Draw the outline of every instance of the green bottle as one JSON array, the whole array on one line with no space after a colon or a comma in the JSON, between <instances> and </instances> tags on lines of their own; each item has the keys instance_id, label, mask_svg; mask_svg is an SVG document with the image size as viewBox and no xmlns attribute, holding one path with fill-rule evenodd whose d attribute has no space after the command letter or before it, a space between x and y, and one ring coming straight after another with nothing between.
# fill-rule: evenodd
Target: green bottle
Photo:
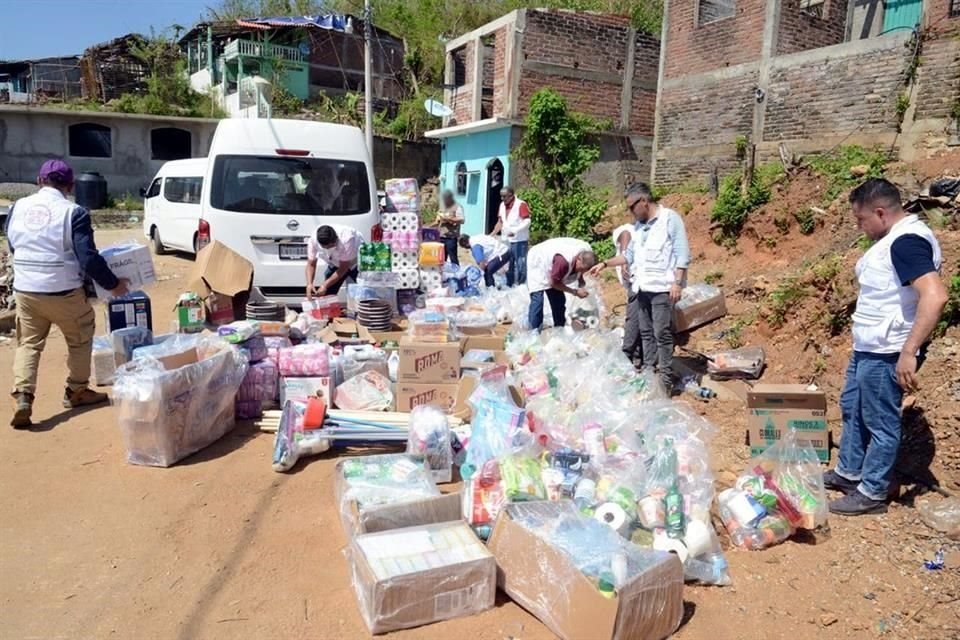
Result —
<instances>
[{"instance_id":1,"label":"green bottle","mask_svg":"<svg viewBox=\"0 0 960 640\"><path fill-rule=\"evenodd\" d=\"M685 531L684 499L677 486L675 480L668 490L664 498L665 512L665 522L667 535L672 538L678 539L683 538Z\"/></svg>"}]
</instances>

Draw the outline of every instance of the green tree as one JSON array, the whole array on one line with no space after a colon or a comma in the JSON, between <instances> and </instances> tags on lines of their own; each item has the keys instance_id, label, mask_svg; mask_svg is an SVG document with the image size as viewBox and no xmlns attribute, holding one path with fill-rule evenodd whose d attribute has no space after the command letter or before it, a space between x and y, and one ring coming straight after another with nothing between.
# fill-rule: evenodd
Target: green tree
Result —
<instances>
[{"instance_id":1,"label":"green tree","mask_svg":"<svg viewBox=\"0 0 960 640\"><path fill-rule=\"evenodd\" d=\"M324 12L324 3L317 0L221 0L216 6L207 8L206 19L213 21L229 21L244 18L272 16L310 15Z\"/></svg>"}]
</instances>

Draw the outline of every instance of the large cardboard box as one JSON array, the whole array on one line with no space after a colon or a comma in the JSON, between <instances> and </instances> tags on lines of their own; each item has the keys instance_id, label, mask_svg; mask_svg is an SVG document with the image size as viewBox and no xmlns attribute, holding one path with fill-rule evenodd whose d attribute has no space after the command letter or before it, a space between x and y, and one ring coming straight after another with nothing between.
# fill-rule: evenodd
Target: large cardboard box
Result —
<instances>
[{"instance_id":1,"label":"large cardboard box","mask_svg":"<svg viewBox=\"0 0 960 640\"><path fill-rule=\"evenodd\" d=\"M433 405L448 413L452 413L457 402L458 384L418 383L398 382L396 386L397 390L397 411L407 413L419 406Z\"/></svg>"},{"instance_id":2,"label":"large cardboard box","mask_svg":"<svg viewBox=\"0 0 960 640\"><path fill-rule=\"evenodd\" d=\"M460 342L448 343L431 343L415 342L407 338L401 340L399 352L398 382L429 383L448 383L455 384L460 376L461 350L462 346Z\"/></svg>"},{"instance_id":3,"label":"large cardboard box","mask_svg":"<svg viewBox=\"0 0 960 640\"><path fill-rule=\"evenodd\" d=\"M106 305L108 331L112 332L116 330L136 326L144 327L152 331L152 311L150 298L143 291L135 291L127 296L110 300Z\"/></svg>"},{"instance_id":4,"label":"large cardboard box","mask_svg":"<svg viewBox=\"0 0 960 640\"><path fill-rule=\"evenodd\" d=\"M688 331L726 315L727 311L723 291L716 287L715 294L707 299L687 305L682 298L674 308L674 332L680 332Z\"/></svg>"},{"instance_id":5,"label":"large cardboard box","mask_svg":"<svg viewBox=\"0 0 960 640\"><path fill-rule=\"evenodd\" d=\"M156 281L156 277L150 249L143 245L136 243L129 243L103 248L100 253L116 277L129 280L128 287L132 292ZM94 283L97 296L102 299L111 298L110 293L98 284Z\"/></svg>"},{"instance_id":6,"label":"large cardboard box","mask_svg":"<svg viewBox=\"0 0 960 640\"><path fill-rule=\"evenodd\" d=\"M494 558L469 527L461 520L411 528L361 535L351 541L347 551L353 586L361 614L370 632L374 634L415 627L439 621L480 613L494 607L497 567Z\"/></svg>"},{"instance_id":7,"label":"large cardboard box","mask_svg":"<svg viewBox=\"0 0 960 640\"><path fill-rule=\"evenodd\" d=\"M464 346L464 352L476 349L479 350L504 351L505 347L505 335L491 335L470 335L465 337Z\"/></svg>"},{"instance_id":8,"label":"large cardboard box","mask_svg":"<svg viewBox=\"0 0 960 640\"><path fill-rule=\"evenodd\" d=\"M747 397L748 425L748 439L752 456L761 453L772 444L781 439L789 428L796 429L800 439L808 440L822 462L829 462L829 433L826 417L826 396L821 390L809 390L804 385L788 384L757 384L749 391Z\"/></svg>"},{"instance_id":9,"label":"large cardboard box","mask_svg":"<svg viewBox=\"0 0 960 640\"><path fill-rule=\"evenodd\" d=\"M252 263L220 242L216 241L199 251L189 278L187 288L201 297L205 301L207 321L215 325L222 325L245 317L245 308L253 278L254 270Z\"/></svg>"},{"instance_id":10,"label":"large cardboard box","mask_svg":"<svg viewBox=\"0 0 960 640\"><path fill-rule=\"evenodd\" d=\"M361 534L442 522L459 520L461 516L460 493L442 494L423 464L404 454L384 454L339 460L336 465L334 490L343 528L349 539Z\"/></svg>"},{"instance_id":11,"label":"large cardboard box","mask_svg":"<svg viewBox=\"0 0 960 640\"><path fill-rule=\"evenodd\" d=\"M354 345L371 344L375 341L373 336L367 328L358 324L355 320L347 318L334 318L331 322L318 336L328 345Z\"/></svg>"},{"instance_id":12,"label":"large cardboard box","mask_svg":"<svg viewBox=\"0 0 960 640\"><path fill-rule=\"evenodd\" d=\"M508 504L499 512L488 546L498 564L498 586L514 600L564 640L661 640L668 637L679 627L683 614L683 567L676 555L640 548L623 541L631 557L630 579L611 598L602 594L595 583L581 572L570 555L547 539L522 525L520 519L525 512L536 509L538 521L542 522L579 516L569 501ZM635 559L641 560L637 569L632 566Z\"/></svg>"}]
</instances>

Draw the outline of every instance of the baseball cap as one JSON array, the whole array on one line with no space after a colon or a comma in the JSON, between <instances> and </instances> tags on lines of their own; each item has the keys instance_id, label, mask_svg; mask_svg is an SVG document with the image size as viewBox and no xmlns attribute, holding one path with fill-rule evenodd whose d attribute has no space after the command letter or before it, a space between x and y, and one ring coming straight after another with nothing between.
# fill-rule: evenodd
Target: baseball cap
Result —
<instances>
[{"instance_id":1,"label":"baseball cap","mask_svg":"<svg viewBox=\"0 0 960 640\"><path fill-rule=\"evenodd\" d=\"M43 163L40 169L39 178L44 180L48 179L58 183L66 184L70 184L74 182L74 178L73 171L67 163L59 159L52 159Z\"/></svg>"}]
</instances>

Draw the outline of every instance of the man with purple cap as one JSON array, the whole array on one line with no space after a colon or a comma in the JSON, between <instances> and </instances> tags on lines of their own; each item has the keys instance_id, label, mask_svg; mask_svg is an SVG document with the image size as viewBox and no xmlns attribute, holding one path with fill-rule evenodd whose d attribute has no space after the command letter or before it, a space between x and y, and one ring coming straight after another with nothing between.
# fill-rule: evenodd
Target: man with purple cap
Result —
<instances>
[{"instance_id":1,"label":"man with purple cap","mask_svg":"<svg viewBox=\"0 0 960 640\"><path fill-rule=\"evenodd\" d=\"M95 246L90 212L67 199L74 189L73 170L63 160L48 160L41 167L37 182L40 187L38 192L14 203L8 216L6 230L10 250L13 255L17 348L14 365L14 388L15 410L11 423L14 428L23 429L30 427L39 363L50 329L55 325L61 330L68 347L68 375L63 401L63 407L73 408L106 402L108 396L88 388L96 313L88 302L84 289L84 279L87 275L115 296L126 295L128 283L115 277Z\"/></svg>"}]
</instances>

